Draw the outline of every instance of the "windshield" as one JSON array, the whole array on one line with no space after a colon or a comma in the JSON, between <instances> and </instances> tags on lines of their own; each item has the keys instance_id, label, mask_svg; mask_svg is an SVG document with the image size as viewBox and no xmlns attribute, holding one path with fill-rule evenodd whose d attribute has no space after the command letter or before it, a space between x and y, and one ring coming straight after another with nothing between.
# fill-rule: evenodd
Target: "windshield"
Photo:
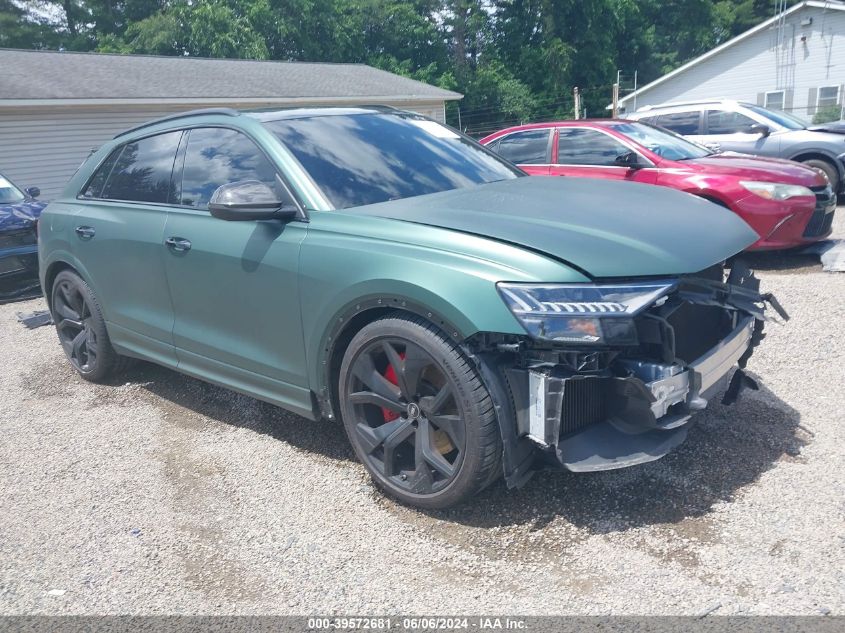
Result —
<instances>
[{"instance_id":1,"label":"windshield","mask_svg":"<svg viewBox=\"0 0 845 633\"><path fill-rule=\"evenodd\" d=\"M713 152L701 146L691 142L670 131L640 122L619 122L609 126L614 130L633 140L663 158L670 160L683 160L699 158L713 154Z\"/></svg>"},{"instance_id":2,"label":"windshield","mask_svg":"<svg viewBox=\"0 0 845 633\"><path fill-rule=\"evenodd\" d=\"M25 198L24 194L15 186L1 175L0 176L0 204L17 203L23 201Z\"/></svg>"},{"instance_id":3,"label":"windshield","mask_svg":"<svg viewBox=\"0 0 845 633\"><path fill-rule=\"evenodd\" d=\"M806 125L798 118L792 115L782 111L769 109L759 106L748 104L743 104L747 109L772 121L790 130L797 130L806 129Z\"/></svg>"},{"instance_id":4,"label":"windshield","mask_svg":"<svg viewBox=\"0 0 845 633\"><path fill-rule=\"evenodd\" d=\"M335 208L345 208L411 197L519 177L524 174L470 139L443 125L420 116L404 113L359 112L350 114L317 116L270 121L263 123L292 153Z\"/></svg>"}]
</instances>

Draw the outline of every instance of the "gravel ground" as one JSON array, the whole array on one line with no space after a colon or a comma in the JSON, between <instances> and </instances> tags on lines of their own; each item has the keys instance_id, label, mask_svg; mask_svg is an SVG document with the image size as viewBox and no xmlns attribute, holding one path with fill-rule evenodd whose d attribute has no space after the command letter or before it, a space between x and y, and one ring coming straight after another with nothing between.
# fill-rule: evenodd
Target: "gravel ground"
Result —
<instances>
[{"instance_id":1,"label":"gravel ground","mask_svg":"<svg viewBox=\"0 0 845 633\"><path fill-rule=\"evenodd\" d=\"M774 325L748 366L763 386L729 409L713 401L681 449L653 464L602 474L541 473L519 492L496 485L465 506L446 513L419 513L377 495L339 427L327 422L313 423L273 407L151 365L139 364L118 384L94 386L73 375L50 327L28 331L15 321L15 312L44 308L43 300L0 306L0 613L4 614L479 613L560 614L845 614L845 529L843 391L845 380L845 274L824 273L806 256L757 255L751 259L767 289L774 292L793 317L785 328ZM840 209L835 235L845 238L845 209Z\"/></svg>"}]
</instances>

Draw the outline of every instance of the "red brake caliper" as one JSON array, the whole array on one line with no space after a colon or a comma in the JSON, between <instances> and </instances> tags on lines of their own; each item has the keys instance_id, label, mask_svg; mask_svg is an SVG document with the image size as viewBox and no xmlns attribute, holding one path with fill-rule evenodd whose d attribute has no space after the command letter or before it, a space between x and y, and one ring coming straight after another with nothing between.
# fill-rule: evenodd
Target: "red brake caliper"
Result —
<instances>
[{"instance_id":1,"label":"red brake caliper","mask_svg":"<svg viewBox=\"0 0 845 633\"><path fill-rule=\"evenodd\" d=\"M388 364L387 368L383 375L387 381L398 386L398 382L396 374L392 364ZM400 414L383 407L382 408L383 416L385 423L390 422L397 419ZM402 353L398 356L404 360L406 354Z\"/></svg>"}]
</instances>

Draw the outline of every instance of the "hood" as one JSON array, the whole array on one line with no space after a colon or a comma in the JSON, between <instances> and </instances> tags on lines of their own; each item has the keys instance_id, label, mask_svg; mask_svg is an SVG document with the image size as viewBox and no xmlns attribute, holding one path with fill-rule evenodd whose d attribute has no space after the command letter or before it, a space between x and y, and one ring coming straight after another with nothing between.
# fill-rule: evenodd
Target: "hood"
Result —
<instances>
[{"instance_id":1,"label":"hood","mask_svg":"<svg viewBox=\"0 0 845 633\"><path fill-rule=\"evenodd\" d=\"M41 212L47 203L30 199L11 204L6 204L0 203L0 232L25 229L33 227L34 223L40 216Z\"/></svg>"},{"instance_id":2,"label":"hood","mask_svg":"<svg viewBox=\"0 0 845 633\"><path fill-rule=\"evenodd\" d=\"M807 128L809 131L827 134L845 135L845 121L836 121L831 123L817 125Z\"/></svg>"},{"instance_id":3,"label":"hood","mask_svg":"<svg viewBox=\"0 0 845 633\"><path fill-rule=\"evenodd\" d=\"M825 178L815 170L792 161L775 158L760 157L730 152L700 158L682 161L683 165L711 174L719 173L746 179L801 185L808 187L817 186L824 186L826 182Z\"/></svg>"},{"instance_id":4,"label":"hood","mask_svg":"<svg viewBox=\"0 0 845 633\"><path fill-rule=\"evenodd\" d=\"M816 132L821 132L833 134L845 135L845 122L841 121L834 122L811 127L807 129Z\"/></svg>"},{"instance_id":5,"label":"hood","mask_svg":"<svg viewBox=\"0 0 845 633\"><path fill-rule=\"evenodd\" d=\"M482 236L541 252L587 273L594 278L673 275L700 271L733 255L755 242L760 237L737 216L728 210L686 193L652 185L580 178L523 177L465 188L342 210L337 212L378 217L438 227Z\"/></svg>"}]
</instances>

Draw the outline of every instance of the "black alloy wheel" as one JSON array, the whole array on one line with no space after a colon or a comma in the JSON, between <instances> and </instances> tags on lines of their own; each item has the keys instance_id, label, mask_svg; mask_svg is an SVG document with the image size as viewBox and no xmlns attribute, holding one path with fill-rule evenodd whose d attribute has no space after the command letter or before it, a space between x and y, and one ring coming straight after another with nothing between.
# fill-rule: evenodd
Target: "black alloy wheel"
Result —
<instances>
[{"instance_id":1,"label":"black alloy wheel","mask_svg":"<svg viewBox=\"0 0 845 633\"><path fill-rule=\"evenodd\" d=\"M351 342L341 368L341 398L344 424L357 453L378 485L404 502L424 507L437 508L453 505L490 482L492 471L497 471L501 450L498 428L489 395L459 350L428 325L403 318L379 320L365 328Z\"/></svg>"},{"instance_id":2,"label":"black alloy wheel","mask_svg":"<svg viewBox=\"0 0 845 633\"><path fill-rule=\"evenodd\" d=\"M69 280L65 279L55 285L53 304L54 319L60 342L69 360L76 370L81 373L91 372L95 368L98 354L98 341L96 333L92 327L92 319L91 308L86 302L80 287Z\"/></svg>"},{"instance_id":3,"label":"black alloy wheel","mask_svg":"<svg viewBox=\"0 0 845 633\"><path fill-rule=\"evenodd\" d=\"M61 345L73 368L85 379L94 382L104 381L125 368L131 359L117 354L111 344L106 328L106 324L99 304L91 289L85 281L72 270L63 270L56 276L51 288L51 311Z\"/></svg>"}]
</instances>

